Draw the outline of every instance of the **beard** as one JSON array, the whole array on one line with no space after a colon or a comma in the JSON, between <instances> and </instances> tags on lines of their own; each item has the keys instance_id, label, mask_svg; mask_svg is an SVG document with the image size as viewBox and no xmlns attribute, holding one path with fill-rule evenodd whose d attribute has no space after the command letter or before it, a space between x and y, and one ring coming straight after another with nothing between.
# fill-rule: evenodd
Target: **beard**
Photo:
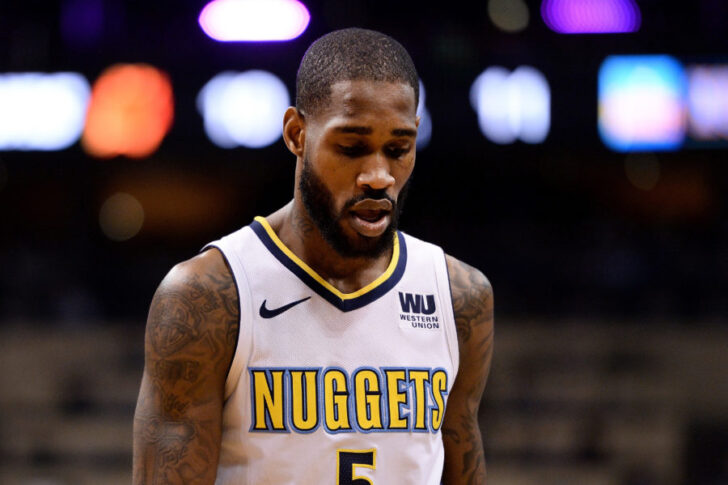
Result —
<instances>
[{"instance_id":1,"label":"beard","mask_svg":"<svg viewBox=\"0 0 728 485\"><path fill-rule=\"evenodd\" d=\"M392 248L394 235L397 229L402 208L410 185L411 177L407 181L403 187L396 201L387 195L384 189L377 190L365 189L364 193L347 201L339 213L335 208L333 195L320 178L313 170L307 155L304 155L302 169L298 186L301 194L303 204L310 218L326 242L341 256L347 258L362 258L373 259L380 256ZM357 233L352 236L347 235L342 226L344 218L348 216L348 209L357 203L366 199L381 200L386 198L392 205L391 218L390 223L382 235L375 237L367 237Z\"/></svg>"}]
</instances>

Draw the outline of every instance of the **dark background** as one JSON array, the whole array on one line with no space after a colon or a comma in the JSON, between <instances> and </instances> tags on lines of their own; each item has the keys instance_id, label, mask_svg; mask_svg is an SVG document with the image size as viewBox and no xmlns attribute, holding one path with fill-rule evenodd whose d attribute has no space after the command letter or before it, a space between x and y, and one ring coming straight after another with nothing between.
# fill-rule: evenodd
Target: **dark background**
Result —
<instances>
[{"instance_id":1,"label":"dark background","mask_svg":"<svg viewBox=\"0 0 728 485\"><path fill-rule=\"evenodd\" d=\"M265 44L214 42L196 24L202 2L105 2L104 30L92 44L63 41L60 5L30 0L0 5L0 64L4 71L78 71L92 82L109 65L120 62L148 62L166 71L172 79L176 104L175 123L159 150L145 160L96 160L86 155L78 144L59 152L2 152L0 158L3 176L0 192L2 270L0 316L54 318L71 311L70 318L90 317L143 319L154 288L170 266L194 254L204 243L249 222L253 215L269 213L291 198L293 159L281 142L263 150L219 149L206 139L194 101L202 85L221 70L267 69L281 77L292 94L298 61L310 42L331 29L357 25L388 31L409 49L423 79L434 126L431 144L419 153L414 185L402 224L403 229L441 245L452 254L484 270L495 286L500 315L614 315L647 319L668 314L713 318L726 313L725 282L728 274L725 147L657 154L662 177L651 192L632 187L625 174L625 155L608 150L599 140L596 128L596 74L605 56L620 53L669 53L681 59L727 58L728 42L724 22L728 9L724 2L640 2L644 21L639 33L616 35L558 35L547 29L532 1L529 26L518 35L501 32L489 21L485 2L426 7L420 2L308 2L312 17L309 28L295 41ZM481 135L467 96L471 83L487 66L498 65L511 69L526 63L544 72L552 89L552 129L544 144L495 145ZM192 220L185 230L185 208L162 215L176 231L147 224L136 238L124 243L108 242L97 224L99 206L115 187L137 196L141 185L152 197L187 199L185 191L209 193L210 221ZM86 307L69 310L63 300L71 293L90 301Z\"/></svg>"},{"instance_id":2,"label":"dark background","mask_svg":"<svg viewBox=\"0 0 728 485\"><path fill-rule=\"evenodd\" d=\"M293 95L296 68L308 44L330 30L351 26L374 28L394 36L410 51L427 91L427 105L434 123L430 145L418 153L414 181L401 224L405 231L443 246L447 252L483 270L494 286L498 327L504 330L503 362L518 354L518 342L535 332L544 344L500 374L496 351L491 404L484 406L496 429L517 403L529 419L546 407L544 397L529 394L547 363L561 362L558 376L598 359L600 372L646 376L668 374L668 389L691 388L672 373L676 356L689 347L700 367L721 373L728 304L725 294L728 271L728 145L701 148L689 143L678 152L628 155L608 150L597 134L597 71L607 55L666 53L688 63L728 61L728 2L720 0L680 1L641 0L642 26L638 33L614 35L557 35L541 19L538 1L527 1L531 16L527 29L515 34L498 30L488 18L486 2L305 1L312 17L308 29L294 41L274 43L218 43L205 36L196 20L205 2L158 0L151 2L104 1L102 29L90 39L63 32L63 2L30 0L0 2L0 72L77 71L92 83L110 64L143 61L164 70L171 78L175 99L175 122L160 148L148 158L99 160L86 155L78 143L60 152L0 152L0 328L31 352L38 339L101 332L99 347L110 327L126 336L122 357L130 376L127 397L110 407L93 401L80 371L58 391L73 412L103 409L126 424L141 370L141 332L156 285L174 264L192 256L206 243L284 205L292 196L294 160L281 141L263 150L217 148L207 139L194 101L203 84L223 70L266 69L280 77ZM587 405L574 434L594 436L593 442L576 444L568 453L486 447L502 483L530 483L524 476L508 475L506 463L522 470L533 464L607 467L608 482L597 478L555 479L554 483L718 483L728 465L724 412L703 413L722 406L708 393L687 419L669 417L666 422L677 423L676 468L613 466L601 443L617 398L601 399ZM530 64L545 75L551 87L551 131L543 144L494 145L481 134L469 98L470 85L485 68L496 65L511 69ZM149 216L138 235L124 243L107 240L98 224L100 205L117 190L137 196ZM0 459L18 469L55 470L72 458L49 450L47 442L40 456L6 448ZM628 157L655 156L661 175L654 189L646 191L632 185L624 172ZM126 467L124 448L107 457L72 455L84 466ZM567 391L579 386L567 380L559 406L561 416L572 401ZM707 393L720 379L697 386L695 379L706 374L697 372L684 380ZM627 400L628 416L650 411L648 398L640 407ZM625 358L615 327L634 344ZM659 371L649 368L647 355L657 355ZM502 391L518 381L523 395ZM654 402L669 403L676 396L657 394ZM682 413L686 407L681 400L666 413ZM600 382L602 374L579 375L586 381ZM593 354L582 354L585 339L593 344ZM25 401L8 397L7 406L22 406ZM80 370L95 363L79 360ZM717 457L699 451L706 445ZM656 430L647 424L643 435Z\"/></svg>"}]
</instances>

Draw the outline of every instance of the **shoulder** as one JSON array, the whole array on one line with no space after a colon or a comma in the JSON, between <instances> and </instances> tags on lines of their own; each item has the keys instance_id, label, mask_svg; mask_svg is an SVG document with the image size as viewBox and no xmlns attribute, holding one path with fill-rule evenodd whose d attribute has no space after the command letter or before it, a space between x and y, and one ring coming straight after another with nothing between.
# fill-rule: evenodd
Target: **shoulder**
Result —
<instances>
[{"instance_id":1,"label":"shoulder","mask_svg":"<svg viewBox=\"0 0 728 485\"><path fill-rule=\"evenodd\" d=\"M234 347L237 338L238 322L240 312L237 291L232 274L223 256L218 250L213 248L175 266L170 270L157 289L152 301L147 322L147 343L151 350L160 356L169 356L201 343L210 347L220 347L211 350L224 352L224 347Z\"/></svg>"},{"instance_id":2,"label":"shoulder","mask_svg":"<svg viewBox=\"0 0 728 485\"><path fill-rule=\"evenodd\" d=\"M493 290L490 282L486 276L479 270L447 254L446 259L450 284L452 293L453 304L456 316L466 316L472 318L479 317L484 318L488 317L492 318L493 304Z\"/></svg>"},{"instance_id":3,"label":"shoulder","mask_svg":"<svg viewBox=\"0 0 728 485\"><path fill-rule=\"evenodd\" d=\"M234 285L232 274L225 259L219 250L213 247L193 257L174 266L165 277L157 290L157 294L169 291L187 293L191 295L202 292L215 292L224 291Z\"/></svg>"},{"instance_id":4,"label":"shoulder","mask_svg":"<svg viewBox=\"0 0 728 485\"><path fill-rule=\"evenodd\" d=\"M451 283L456 283L460 285L468 284L469 285L474 285L476 289L482 290L485 294L492 294L492 288L488 279L481 271L466 263L457 259L450 255L446 254L446 260Z\"/></svg>"}]
</instances>

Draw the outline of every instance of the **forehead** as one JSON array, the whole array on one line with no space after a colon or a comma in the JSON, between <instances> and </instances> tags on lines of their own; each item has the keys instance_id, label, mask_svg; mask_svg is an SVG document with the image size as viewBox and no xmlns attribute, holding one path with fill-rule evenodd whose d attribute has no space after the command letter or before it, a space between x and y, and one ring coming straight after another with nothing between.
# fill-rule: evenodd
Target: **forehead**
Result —
<instances>
[{"instance_id":1,"label":"forehead","mask_svg":"<svg viewBox=\"0 0 728 485\"><path fill-rule=\"evenodd\" d=\"M328 103L316 116L319 122L328 125L332 123L347 122L354 120L366 121L372 123L383 121L410 124L414 124L416 116L415 94L413 89L409 84L398 82L374 81L354 80L356 81L342 81L335 83L331 87Z\"/></svg>"}]
</instances>

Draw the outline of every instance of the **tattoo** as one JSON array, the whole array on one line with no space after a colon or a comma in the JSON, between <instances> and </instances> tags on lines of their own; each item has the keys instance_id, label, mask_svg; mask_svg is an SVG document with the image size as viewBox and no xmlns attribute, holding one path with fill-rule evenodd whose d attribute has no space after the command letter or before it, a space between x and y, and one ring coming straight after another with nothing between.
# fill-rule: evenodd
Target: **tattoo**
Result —
<instances>
[{"instance_id":1,"label":"tattoo","mask_svg":"<svg viewBox=\"0 0 728 485\"><path fill-rule=\"evenodd\" d=\"M304 236L308 236L314 229L313 222L302 214L300 213L296 213L291 215L290 221L296 233L303 240Z\"/></svg>"},{"instance_id":2,"label":"tattoo","mask_svg":"<svg viewBox=\"0 0 728 485\"><path fill-rule=\"evenodd\" d=\"M165 451L165 456L164 461L169 461L168 455L173 452L177 458L181 457L184 453L186 445L193 439L196 433L194 427L190 422L180 421L164 421L154 415L148 418L138 418L143 439L149 443L158 443Z\"/></svg>"},{"instance_id":3,"label":"tattoo","mask_svg":"<svg viewBox=\"0 0 728 485\"><path fill-rule=\"evenodd\" d=\"M158 485L209 483L214 481L220 445L222 408L226 375L233 356L239 323L238 297L234 281L222 258L206 253L175 269L160 286L153 300L148 317L145 372L135 414L134 431L134 484Z\"/></svg>"},{"instance_id":4,"label":"tattoo","mask_svg":"<svg viewBox=\"0 0 728 485\"><path fill-rule=\"evenodd\" d=\"M139 455L135 452L134 483L153 484L189 483L189 479L200 479L207 470L201 469L195 473L187 462L190 458L190 444L196 438L198 433L192 421L166 421L155 416L146 418L138 416L135 420L135 426L141 430L135 437L154 447L155 453L153 457ZM140 460L145 458L151 458L141 464Z\"/></svg>"},{"instance_id":5,"label":"tattoo","mask_svg":"<svg viewBox=\"0 0 728 485\"><path fill-rule=\"evenodd\" d=\"M188 408L190 403L185 401L184 399L174 394L169 393L169 394L164 395L163 402L163 410L166 415L175 415L179 416L183 415L184 411Z\"/></svg>"},{"instance_id":6,"label":"tattoo","mask_svg":"<svg viewBox=\"0 0 728 485\"><path fill-rule=\"evenodd\" d=\"M187 360L160 360L155 363L154 368L150 370L151 375L159 379L163 379L173 383L180 379L190 382L194 382L198 379L200 370L200 363L195 361Z\"/></svg>"},{"instance_id":7,"label":"tattoo","mask_svg":"<svg viewBox=\"0 0 728 485\"><path fill-rule=\"evenodd\" d=\"M483 445L481 436L477 426L477 420L474 427L468 418L462 417L461 429L466 433L462 441L469 443L470 450L466 451L463 457L464 471L467 478L466 483L475 485L477 484L481 485L485 482L486 474Z\"/></svg>"},{"instance_id":8,"label":"tattoo","mask_svg":"<svg viewBox=\"0 0 728 485\"><path fill-rule=\"evenodd\" d=\"M204 315L209 315L224 306L224 311L230 313L232 309L237 314L237 308L231 308L228 295L221 297L211 291L206 291L198 275L183 280L183 288L167 289L160 288L150 311L149 321L158 323L151 328L151 341L155 351L164 357L180 351L189 343L201 339L201 323ZM208 279L211 283L220 285L220 280L213 275L208 275ZM226 287L218 287L217 291L230 290ZM228 301L227 305L223 305L221 300Z\"/></svg>"},{"instance_id":9,"label":"tattoo","mask_svg":"<svg viewBox=\"0 0 728 485\"><path fill-rule=\"evenodd\" d=\"M199 330L201 319L201 313L194 305L193 300L172 292L161 292L160 297L153 305L150 311L150 321L159 323L150 328L151 342L157 354L164 357L175 353L179 351L192 341L199 339Z\"/></svg>"},{"instance_id":10,"label":"tattoo","mask_svg":"<svg viewBox=\"0 0 728 485\"><path fill-rule=\"evenodd\" d=\"M486 471L483 444L478 421L478 409L489 371L492 356L493 334L493 312L492 289L484 275L474 268L448 256L447 260L450 279L460 355L460 364L457 378L449 399L442 431L443 438L446 448L446 460L443 483L452 483L473 485L485 483Z\"/></svg>"},{"instance_id":11,"label":"tattoo","mask_svg":"<svg viewBox=\"0 0 728 485\"><path fill-rule=\"evenodd\" d=\"M489 307L488 302L492 297L492 288L483 275L473 268L468 267L463 263L450 265L453 305L456 318L456 325L458 333L458 339L467 342L472 336L474 327L485 325L494 318L492 306Z\"/></svg>"},{"instance_id":12,"label":"tattoo","mask_svg":"<svg viewBox=\"0 0 728 485\"><path fill-rule=\"evenodd\" d=\"M208 274L207 276L218 289L218 295L227 315L237 317L238 313L238 299L234 281L231 277L226 278L222 278L216 275ZM237 327L233 326L229 326L228 331L234 331L235 337L237 339Z\"/></svg>"}]
</instances>

